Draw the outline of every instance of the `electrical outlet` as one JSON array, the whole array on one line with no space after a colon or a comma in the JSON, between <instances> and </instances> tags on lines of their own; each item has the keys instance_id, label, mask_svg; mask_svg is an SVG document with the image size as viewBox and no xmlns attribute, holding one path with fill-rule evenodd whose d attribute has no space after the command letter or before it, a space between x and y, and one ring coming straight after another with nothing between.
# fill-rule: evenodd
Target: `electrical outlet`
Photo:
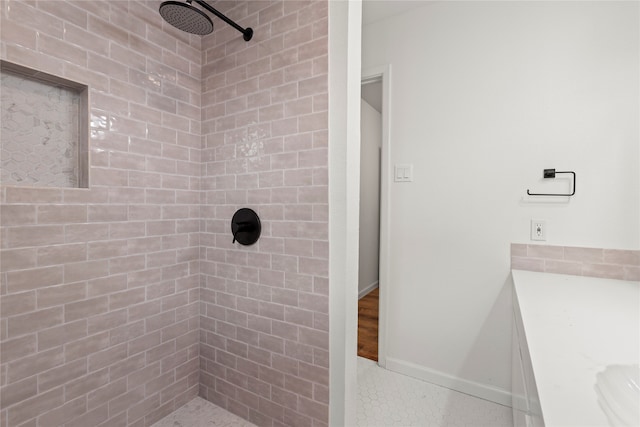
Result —
<instances>
[{"instance_id":1,"label":"electrical outlet","mask_svg":"<svg viewBox=\"0 0 640 427\"><path fill-rule=\"evenodd\" d=\"M547 231L546 222L543 220L535 220L531 219L531 240L538 241L546 241L547 237Z\"/></svg>"}]
</instances>

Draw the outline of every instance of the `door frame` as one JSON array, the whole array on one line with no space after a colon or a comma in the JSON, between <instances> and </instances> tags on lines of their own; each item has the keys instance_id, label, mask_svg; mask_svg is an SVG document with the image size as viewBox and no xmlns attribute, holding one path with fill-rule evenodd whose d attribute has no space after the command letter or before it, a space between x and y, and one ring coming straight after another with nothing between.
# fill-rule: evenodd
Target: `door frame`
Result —
<instances>
[{"instance_id":1,"label":"door frame","mask_svg":"<svg viewBox=\"0 0 640 427\"><path fill-rule=\"evenodd\" d=\"M390 94L391 64L367 68L362 70L361 85L376 81L382 81L382 135L380 169L380 219L379 242L379 310L378 333L378 365L385 368L387 356L387 330L390 277L389 258L390 205L389 201L391 177L390 150Z\"/></svg>"}]
</instances>

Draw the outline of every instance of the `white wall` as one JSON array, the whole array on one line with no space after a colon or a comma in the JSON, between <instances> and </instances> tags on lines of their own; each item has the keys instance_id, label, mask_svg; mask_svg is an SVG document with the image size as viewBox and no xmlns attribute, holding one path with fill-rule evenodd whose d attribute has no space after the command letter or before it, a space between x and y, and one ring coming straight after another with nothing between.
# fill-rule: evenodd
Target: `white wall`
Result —
<instances>
[{"instance_id":1,"label":"white wall","mask_svg":"<svg viewBox=\"0 0 640 427\"><path fill-rule=\"evenodd\" d=\"M359 261L358 289L360 298L377 285L379 268L380 192L379 180L380 176L380 151L382 140L382 129L381 114L362 98L361 103L360 183Z\"/></svg>"},{"instance_id":2,"label":"white wall","mask_svg":"<svg viewBox=\"0 0 640 427\"><path fill-rule=\"evenodd\" d=\"M387 367L427 378L497 400L507 399L510 382L510 334L509 243L529 243L529 222L531 218L547 220L549 244L631 249L640 247L639 104L639 5L635 2L434 2L402 15L367 25L363 30L363 68L391 64L391 163L414 163L414 183L391 184L390 205L390 287ZM577 194L571 198L529 198L525 189L548 191L568 189L566 179L543 182L541 178L544 167L577 172Z\"/></svg>"},{"instance_id":3,"label":"white wall","mask_svg":"<svg viewBox=\"0 0 640 427\"><path fill-rule=\"evenodd\" d=\"M328 26L329 48L329 235L330 246L329 261L329 305L330 367L329 426L350 426L356 424L357 372L357 268L358 249L360 105L361 41L361 1L353 0L348 2L330 1Z\"/></svg>"}]
</instances>

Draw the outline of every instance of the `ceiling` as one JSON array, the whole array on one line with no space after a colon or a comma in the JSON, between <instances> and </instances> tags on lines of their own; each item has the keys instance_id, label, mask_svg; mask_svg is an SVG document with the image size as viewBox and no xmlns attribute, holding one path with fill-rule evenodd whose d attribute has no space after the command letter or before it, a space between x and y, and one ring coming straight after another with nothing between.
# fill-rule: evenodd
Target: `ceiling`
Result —
<instances>
[{"instance_id":1,"label":"ceiling","mask_svg":"<svg viewBox=\"0 0 640 427\"><path fill-rule=\"evenodd\" d=\"M361 97L378 112L382 113L382 81L376 81L376 82L364 84L361 89Z\"/></svg>"}]
</instances>

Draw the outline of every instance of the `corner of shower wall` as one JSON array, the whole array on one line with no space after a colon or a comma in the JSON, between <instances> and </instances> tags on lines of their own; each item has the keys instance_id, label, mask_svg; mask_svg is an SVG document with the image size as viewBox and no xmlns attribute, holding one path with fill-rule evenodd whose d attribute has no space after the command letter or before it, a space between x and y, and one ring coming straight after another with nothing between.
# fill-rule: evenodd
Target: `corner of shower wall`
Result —
<instances>
[{"instance_id":1,"label":"corner of shower wall","mask_svg":"<svg viewBox=\"0 0 640 427\"><path fill-rule=\"evenodd\" d=\"M8 427L30 422L45 425L149 425L198 394L257 423L325 425L328 417L327 56L327 2L237 2L229 15L243 24L260 21L251 43L238 40L235 30L223 27L201 40L164 25L151 3L128 1L15 1L2 3L1 58L87 84L91 93L91 186L87 189L18 189L1 186L2 208L0 368L2 393L1 424ZM255 207L264 219L264 236L255 247L239 250L231 245L228 227L233 210L246 204Z\"/></svg>"}]
</instances>

